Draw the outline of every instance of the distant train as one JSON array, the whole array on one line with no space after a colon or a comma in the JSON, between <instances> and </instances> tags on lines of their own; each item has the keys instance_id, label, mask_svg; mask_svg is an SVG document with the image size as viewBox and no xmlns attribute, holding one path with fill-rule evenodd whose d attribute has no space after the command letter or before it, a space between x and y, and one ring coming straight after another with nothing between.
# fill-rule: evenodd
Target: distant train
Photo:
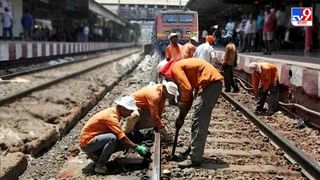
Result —
<instances>
[{"instance_id":1,"label":"distant train","mask_svg":"<svg viewBox=\"0 0 320 180\"><path fill-rule=\"evenodd\" d=\"M197 37L199 36L198 25L198 13L195 11L172 10L171 10L167 11L161 11L156 14L155 19L155 23L153 31L154 31L153 36L153 42L158 49L161 53L164 53L165 49L169 43L168 36L171 32L174 32L179 34L179 42L183 44L187 41L189 37L193 36Z\"/></svg>"}]
</instances>

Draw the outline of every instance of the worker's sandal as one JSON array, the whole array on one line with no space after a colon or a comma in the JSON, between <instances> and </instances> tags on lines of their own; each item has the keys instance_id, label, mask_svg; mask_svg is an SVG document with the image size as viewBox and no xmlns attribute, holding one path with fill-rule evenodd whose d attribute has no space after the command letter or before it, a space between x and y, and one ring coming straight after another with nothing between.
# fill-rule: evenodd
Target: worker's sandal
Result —
<instances>
[{"instance_id":1,"label":"worker's sandal","mask_svg":"<svg viewBox=\"0 0 320 180\"><path fill-rule=\"evenodd\" d=\"M104 164L96 164L95 167L94 171L97 173L102 174L107 174L108 173L108 169L107 168Z\"/></svg>"}]
</instances>

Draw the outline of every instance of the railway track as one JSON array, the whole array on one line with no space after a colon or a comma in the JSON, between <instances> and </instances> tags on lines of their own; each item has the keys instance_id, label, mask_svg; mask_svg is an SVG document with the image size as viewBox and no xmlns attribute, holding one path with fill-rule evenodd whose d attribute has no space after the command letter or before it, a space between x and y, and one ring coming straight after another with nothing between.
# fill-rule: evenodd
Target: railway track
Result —
<instances>
[{"instance_id":1,"label":"railway track","mask_svg":"<svg viewBox=\"0 0 320 180\"><path fill-rule=\"evenodd\" d=\"M143 72L136 69L133 73L127 76L108 92L106 96L82 119L78 123L74 122L75 126L51 148L42 155L35 158L28 155L28 161L29 165L27 169L20 179L48 179L52 178L65 179L124 179L128 180L143 179L254 179L318 179L318 170L319 164L313 160L313 157L307 156L298 149L289 144L280 145L262 129L257 128L266 125L258 125L257 122L252 122L253 117L251 113L244 114L242 109L243 105L252 111L254 100L251 95L243 91L238 94L231 94L221 97L215 107L212 115L203 163L201 167L193 168L181 169L177 167L177 162L171 160L171 145L165 144L160 144L161 140L159 135L155 134L154 142L152 147L153 159L148 168L144 167L135 169L131 169L140 165L141 158L135 153L129 153L125 155L121 152L116 153L111 160L116 163L117 168L113 169L108 175L88 174L84 172L85 168L91 169L90 163L84 154L79 151L78 142L80 132L86 120L95 113L111 105L112 100L120 96L129 94L138 89L148 84L151 72ZM191 118L189 113L186 119L185 124L181 130L178 143L177 154L185 151L189 142L190 136L190 128ZM166 107L163 116L169 129L174 133L174 121L177 114L177 107ZM286 150L281 150L281 148L290 148L297 152L295 157ZM235 105L229 102L232 97L242 104ZM285 118L285 113L277 113L274 118L280 118L278 117ZM301 159L305 159L304 165ZM269 117L259 117L262 119ZM109 74L114 72L110 70ZM299 160L296 156L300 156Z\"/></svg>"},{"instance_id":2,"label":"railway track","mask_svg":"<svg viewBox=\"0 0 320 180\"><path fill-rule=\"evenodd\" d=\"M86 59L82 61L75 61L71 63L61 64L54 66L47 67L39 69L36 69L26 72L17 73L6 76L6 78L19 76L19 79L24 81L21 83L8 83L2 84L0 88L1 90L0 106L5 104L16 100L17 98L22 97L35 91L49 86L62 81L76 76L95 69L101 66L109 64L118 60L129 56L139 51L139 49L127 49L125 50L120 50L112 54L106 54L97 58L92 58Z\"/></svg>"}]
</instances>

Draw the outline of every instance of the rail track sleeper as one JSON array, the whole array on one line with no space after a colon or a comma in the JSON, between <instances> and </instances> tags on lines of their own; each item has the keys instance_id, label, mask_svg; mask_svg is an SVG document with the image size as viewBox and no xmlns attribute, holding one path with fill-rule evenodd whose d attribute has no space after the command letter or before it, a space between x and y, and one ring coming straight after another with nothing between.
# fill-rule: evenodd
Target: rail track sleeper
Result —
<instances>
[{"instance_id":1,"label":"rail track sleeper","mask_svg":"<svg viewBox=\"0 0 320 180\"><path fill-rule=\"evenodd\" d=\"M39 85L28 89L5 97L0 99L0 106L1 106L7 103L13 102L15 99L20 98L35 91L42 89L49 86L60 82L71 78L84 73L88 72L92 70L113 62L131 55L140 51L142 50L138 50L133 52L132 52L116 58L109 61L98 64L86 69L81 70L70 74L53 80Z\"/></svg>"},{"instance_id":2,"label":"rail track sleeper","mask_svg":"<svg viewBox=\"0 0 320 180\"><path fill-rule=\"evenodd\" d=\"M310 178L320 179L320 167L319 163L312 159L307 156L304 152L299 149L294 145L286 138L281 136L272 128L262 121L251 112L230 96L226 93L222 92L223 97L236 107L239 107L239 110L251 121L266 135L280 148L291 158L296 162L298 163L305 173L306 176Z\"/></svg>"}]
</instances>

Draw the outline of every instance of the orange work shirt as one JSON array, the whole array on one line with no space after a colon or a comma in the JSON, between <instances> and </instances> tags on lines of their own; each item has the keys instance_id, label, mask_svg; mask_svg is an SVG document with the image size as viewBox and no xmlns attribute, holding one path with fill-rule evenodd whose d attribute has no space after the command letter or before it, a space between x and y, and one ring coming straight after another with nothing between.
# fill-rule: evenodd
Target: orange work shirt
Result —
<instances>
[{"instance_id":1,"label":"orange work shirt","mask_svg":"<svg viewBox=\"0 0 320 180\"><path fill-rule=\"evenodd\" d=\"M196 47L191 43L189 42L185 44L184 44L182 48L182 59L192 58L195 51L196 51Z\"/></svg>"},{"instance_id":2,"label":"orange work shirt","mask_svg":"<svg viewBox=\"0 0 320 180\"><path fill-rule=\"evenodd\" d=\"M108 108L96 114L88 120L83 128L81 133L80 136L80 147L84 147L88 145L91 140L96 136L102 134L108 133L112 133L116 135L117 139L120 140L126 136L120 125L120 118L121 118L120 114L115 107L111 107L113 108Z\"/></svg>"},{"instance_id":3,"label":"orange work shirt","mask_svg":"<svg viewBox=\"0 0 320 180\"><path fill-rule=\"evenodd\" d=\"M165 98L163 90L163 85L161 84L156 84L158 85L148 86L143 88L135 92L131 95L135 99L137 107L143 110L146 110L150 112L151 116L151 117L153 121L159 129L163 128L165 127L162 121L161 120L161 115L163 111L165 104Z\"/></svg>"},{"instance_id":4,"label":"orange work shirt","mask_svg":"<svg viewBox=\"0 0 320 180\"><path fill-rule=\"evenodd\" d=\"M178 61L182 59L182 45L181 45L178 43L177 45L173 44L170 43L167 47L165 52L165 56L167 60L170 59L168 60Z\"/></svg>"},{"instance_id":5,"label":"orange work shirt","mask_svg":"<svg viewBox=\"0 0 320 180\"><path fill-rule=\"evenodd\" d=\"M190 102L192 99L192 92L195 88L195 90L203 89L209 84L214 81L223 80L223 76L218 72L218 70L209 63L202 59L196 58L188 58L190 59L185 59L174 64L171 70L172 77L174 81L178 84L179 87L181 92L180 95L180 101L183 102Z\"/></svg>"},{"instance_id":6,"label":"orange work shirt","mask_svg":"<svg viewBox=\"0 0 320 180\"><path fill-rule=\"evenodd\" d=\"M260 63L261 67L261 73L254 72L252 75L252 81L253 89L256 96L258 92L258 87L263 87L263 89L265 92L269 90L271 87L271 85L275 85L277 84L279 80L277 66L273 64L269 63Z\"/></svg>"}]
</instances>

